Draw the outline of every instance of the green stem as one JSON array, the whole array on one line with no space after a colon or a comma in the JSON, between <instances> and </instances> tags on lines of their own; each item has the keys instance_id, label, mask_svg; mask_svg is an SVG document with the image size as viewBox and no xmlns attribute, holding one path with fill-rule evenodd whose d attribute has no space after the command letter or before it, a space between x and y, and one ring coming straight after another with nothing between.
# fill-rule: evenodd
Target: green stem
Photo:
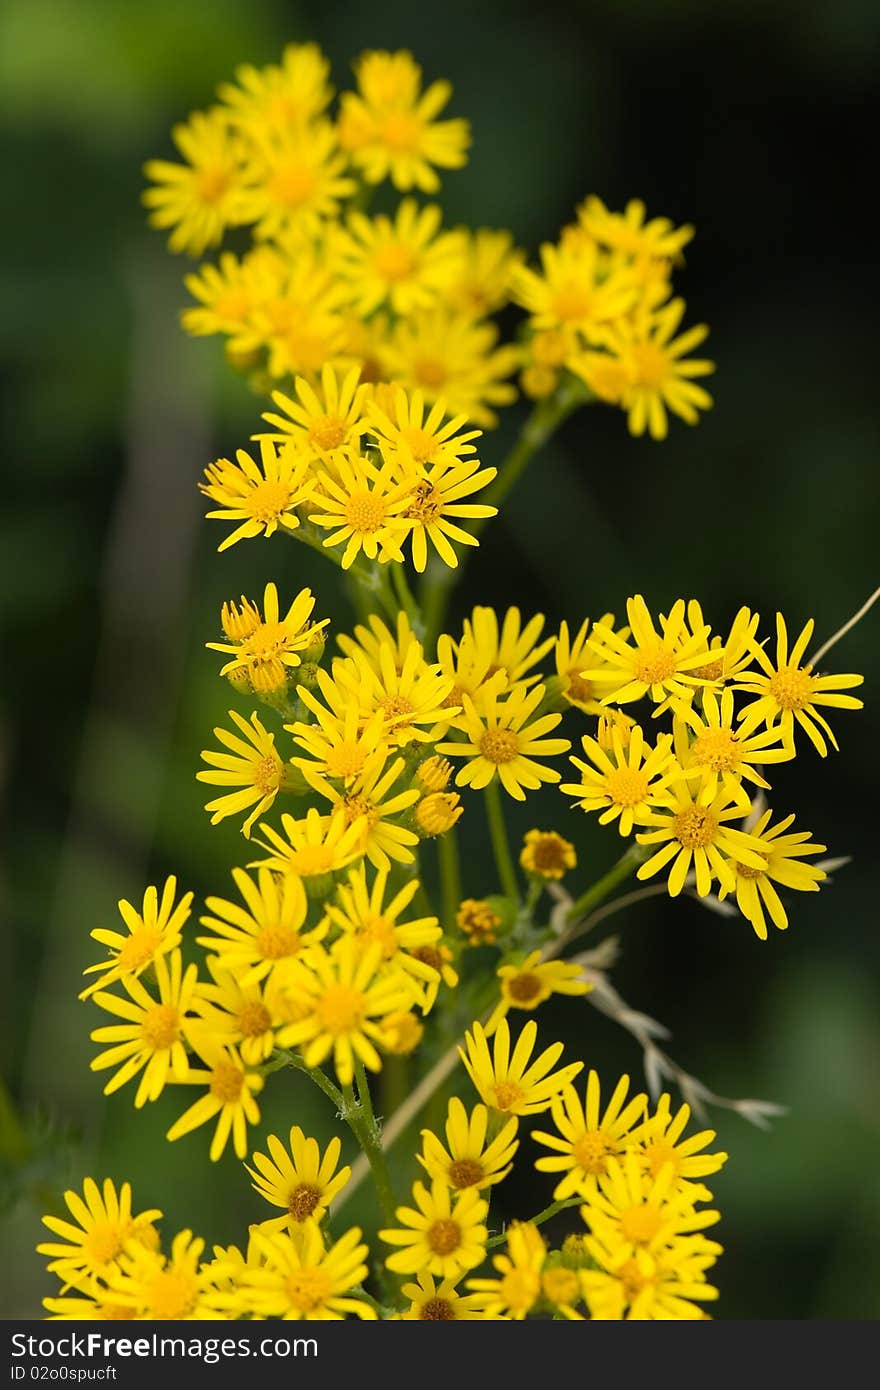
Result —
<instances>
[{"instance_id":1,"label":"green stem","mask_svg":"<svg viewBox=\"0 0 880 1390\"><path fill-rule=\"evenodd\" d=\"M645 859L645 852L641 846L635 844L630 846L617 862L606 874L584 892L572 905L566 914L565 921L567 926L572 926L606 898L619 883L630 877Z\"/></svg>"},{"instance_id":2,"label":"green stem","mask_svg":"<svg viewBox=\"0 0 880 1390\"><path fill-rule=\"evenodd\" d=\"M455 922L455 916L461 900L461 885L460 860L456 827L454 826L438 838L438 852L441 880L441 898L444 930L451 930Z\"/></svg>"},{"instance_id":3,"label":"green stem","mask_svg":"<svg viewBox=\"0 0 880 1390\"><path fill-rule=\"evenodd\" d=\"M357 1121L349 1118L349 1123L358 1138L371 1169L375 1183L379 1202L386 1224L390 1227L396 1224L397 1201L393 1191L387 1161L382 1147L380 1130L373 1109L368 1081L362 1060L355 1058L355 1075L358 1097L356 1102L350 1087L345 1088L345 1099L357 1116Z\"/></svg>"},{"instance_id":4,"label":"green stem","mask_svg":"<svg viewBox=\"0 0 880 1390\"><path fill-rule=\"evenodd\" d=\"M480 496L480 502L499 508L525 471L532 458L574 410L591 399L591 394L582 382L572 377L564 381L554 395L535 404L509 454L502 464L494 481ZM422 584L420 597L425 626L425 646L430 652L443 625L451 593L465 566L469 555L463 554L457 569L450 569L437 562L428 565ZM480 518L470 523L469 530L476 539L492 518Z\"/></svg>"},{"instance_id":5,"label":"green stem","mask_svg":"<svg viewBox=\"0 0 880 1390\"><path fill-rule=\"evenodd\" d=\"M374 610L377 602L384 606L387 615L393 619L396 614L397 606L392 593L385 567L375 562L364 562L362 556L358 556L347 570L342 570L343 551L341 547L325 547L320 532L310 523L305 523L293 531L285 533L323 556L343 572L352 589L352 596L359 610L365 615Z\"/></svg>"},{"instance_id":6,"label":"green stem","mask_svg":"<svg viewBox=\"0 0 880 1390\"><path fill-rule=\"evenodd\" d=\"M330 1099L340 1114L344 1112L344 1099L343 1092L335 1086L319 1068L309 1068L302 1059L294 1053L279 1049L279 1055L285 1059L287 1065L307 1075Z\"/></svg>"},{"instance_id":7,"label":"green stem","mask_svg":"<svg viewBox=\"0 0 880 1390\"><path fill-rule=\"evenodd\" d=\"M529 1224L536 1226L542 1225L562 1210L583 1204L583 1196L575 1196L554 1202L540 1213L529 1220ZM507 1238L508 1233L504 1232L489 1239L486 1244L487 1250L502 1244Z\"/></svg>"},{"instance_id":8,"label":"green stem","mask_svg":"<svg viewBox=\"0 0 880 1390\"><path fill-rule=\"evenodd\" d=\"M519 889L513 861L510 850L498 779L494 777L485 788L485 799L489 829L493 851L503 893L516 902L519 898Z\"/></svg>"}]
</instances>

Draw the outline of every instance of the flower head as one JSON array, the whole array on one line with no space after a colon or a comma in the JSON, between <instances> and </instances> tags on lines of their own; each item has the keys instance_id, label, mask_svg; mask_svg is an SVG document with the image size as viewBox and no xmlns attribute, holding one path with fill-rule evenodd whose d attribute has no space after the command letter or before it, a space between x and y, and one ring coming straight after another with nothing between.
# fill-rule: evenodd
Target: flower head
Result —
<instances>
[{"instance_id":1,"label":"flower head","mask_svg":"<svg viewBox=\"0 0 880 1390\"><path fill-rule=\"evenodd\" d=\"M394 1272L408 1274L426 1272L444 1279L454 1279L483 1261L488 1233L484 1224L489 1204L480 1197L476 1188L470 1187L454 1192L443 1182L434 1180L429 1191L420 1181L413 1185L414 1207L400 1206L396 1213L399 1227L381 1230L378 1235L388 1244L400 1247L386 1258L386 1266Z\"/></svg>"},{"instance_id":2,"label":"flower head","mask_svg":"<svg viewBox=\"0 0 880 1390\"><path fill-rule=\"evenodd\" d=\"M601 1110L599 1078L595 1070L590 1070L583 1104L573 1086L568 1086L553 1100L550 1111L557 1134L534 1130L531 1137L553 1152L535 1161L537 1170L563 1174L553 1192L554 1200L562 1200L576 1193L594 1190L600 1177L608 1171L608 1163L611 1158L618 1158L633 1141L632 1134L635 1128L646 1116L647 1096L641 1093L628 1098L629 1076L622 1076L605 1108Z\"/></svg>"},{"instance_id":3,"label":"flower head","mask_svg":"<svg viewBox=\"0 0 880 1390\"><path fill-rule=\"evenodd\" d=\"M459 1049L459 1054L482 1100L493 1110L516 1116L539 1113L548 1109L553 1100L582 1069L582 1061L568 1064L557 1071L552 1070L563 1054L563 1043L554 1043L532 1060L532 1055L537 1037L537 1026L532 1019L522 1029L512 1054L510 1030L506 1019L502 1019L494 1036L491 1053L486 1031L479 1022L474 1023L472 1031L465 1034L466 1050Z\"/></svg>"},{"instance_id":4,"label":"flower head","mask_svg":"<svg viewBox=\"0 0 880 1390\"><path fill-rule=\"evenodd\" d=\"M255 1152L252 1159L253 1167L247 1167L255 1189L271 1206L282 1209L285 1214L274 1223L263 1224L263 1230L274 1224L280 1229L287 1226L298 1227L309 1221L321 1222L333 1199L344 1187L351 1173L350 1166L339 1167L341 1144L338 1137L333 1137L322 1155L316 1139L306 1137L299 1125L290 1128L288 1147L274 1133L267 1136L268 1155Z\"/></svg>"},{"instance_id":5,"label":"flower head","mask_svg":"<svg viewBox=\"0 0 880 1390\"><path fill-rule=\"evenodd\" d=\"M518 1119L512 1116L488 1143L489 1112L483 1104L476 1105L469 1116L460 1099L455 1095L449 1099L445 1130L448 1148L429 1128L421 1131L423 1152L416 1157L431 1179L443 1183L451 1189L459 1191L471 1188L482 1190L501 1182L511 1170L513 1158L518 1147Z\"/></svg>"},{"instance_id":6,"label":"flower head","mask_svg":"<svg viewBox=\"0 0 880 1390\"><path fill-rule=\"evenodd\" d=\"M98 979L90 983L79 997L85 999L116 981L130 976L137 977L159 957L180 946L182 929L190 914L193 892L186 892L175 906L177 879L170 875L165 882L160 900L156 887L150 886L145 890L141 912L125 899L119 901L118 907L128 934L97 927L90 933L92 938L109 949L110 959L85 968L84 974L98 974Z\"/></svg>"}]
</instances>

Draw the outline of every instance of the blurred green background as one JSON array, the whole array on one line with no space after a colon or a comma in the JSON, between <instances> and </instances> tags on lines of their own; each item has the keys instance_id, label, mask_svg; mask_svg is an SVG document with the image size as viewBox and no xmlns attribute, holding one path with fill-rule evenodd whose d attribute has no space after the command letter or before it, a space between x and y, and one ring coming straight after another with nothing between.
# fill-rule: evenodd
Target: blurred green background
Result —
<instances>
[{"instance_id":1,"label":"blurred green background","mask_svg":"<svg viewBox=\"0 0 880 1390\"><path fill-rule=\"evenodd\" d=\"M693 321L710 322L716 408L695 431L675 423L665 445L630 439L619 412L586 411L566 426L490 529L458 604L511 602L576 622L642 592L656 611L680 594L698 596L718 627L743 603L799 624L814 615L820 636L832 632L877 584L877 529L876 228L867 214L865 152L877 115L880 9L868 0L615 0L535 6L511 0L294 4L275 0L5 0L0 17L3 438L0 520L1 1050L7 1100L0 1116L0 1313L35 1317L53 1284L36 1254L40 1213L88 1172L133 1180L138 1207L163 1206L169 1227L192 1226L211 1241L241 1240L247 1222L266 1216L234 1156L208 1166L205 1130L171 1147L161 1135L181 1105L174 1095L137 1114L126 1091L105 1105L88 1064L93 1013L75 999L92 927L114 922L116 900L173 871L198 893L222 891L242 844L231 821L211 832L193 774L210 729L231 702L202 643L213 635L220 602L275 577L315 585L336 626L348 619L334 573L282 544L242 546L220 561L194 485L206 461L245 442L259 406L225 368L217 340L188 341L177 327L185 267L146 226L138 203L143 159L169 152L168 130L243 61L272 62L288 40L317 39L333 60L336 86L349 86L349 60L364 47L411 47L430 78L448 75L475 134L470 166L444 180L447 220L510 227L529 249L552 237L590 190L618 208L630 197L699 231L678 281ZM615 920L625 951L614 981L627 999L670 1025L672 1054L720 1093L768 1097L791 1108L767 1135L722 1112L716 1124L731 1161L714 1186L723 1211L720 1318L871 1318L880 1315L880 1139L876 814L880 737L880 609L836 649L831 668L865 672L866 713L839 719L842 752L823 763L809 751L779 772L773 805L852 862L824 892L793 903L791 930L761 945L744 922L720 920L693 903L658 900ZM547 1024L607 1079L641 1068L637 1047L585 1004L570 1000ZM517 830L555 825L578 840L583 883L609 865L619 845L562 811L554 792L516 818ZM297 1121L327 1135L334 1117L292 1083L272 1081L262 1132ZM476 801L469 813L470 892L492 892ZM531 1215L550 1191L524 1168L511 1189L512 1211ZM522 416L517 408L483 451L495 463Z\"/></svg>"}]
</instances>

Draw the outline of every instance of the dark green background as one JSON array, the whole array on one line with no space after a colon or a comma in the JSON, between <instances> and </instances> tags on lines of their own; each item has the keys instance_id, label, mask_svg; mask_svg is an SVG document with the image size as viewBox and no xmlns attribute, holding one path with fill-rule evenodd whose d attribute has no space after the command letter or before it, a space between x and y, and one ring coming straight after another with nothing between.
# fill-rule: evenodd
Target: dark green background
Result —
<instances>
[{"instance_id":1,"label":"dark green background","mask_svg":"<svg viewBox=\"0 0 880 1390\"><path fill-rule=\"evenodd\" d=\"M720 627L743 601L758 609L832 632L877 584L876 224L867 211L880 59L880 10L872 1L602 0L584 5L343 3L297 5L253 0L7 0L0 15L3 445L0 514L0 715L2 1070L27 1133L3 1126L2 1315L36 1315L49 1283L33 1250L45 1204L87 1172L132 1178L139 1206L163 1205L169 1222L227 1242L266 1215L232 1155L209 1168L205 1131L170 1147L160 1136L181 1103L168 1097L138 1115L126 1091L106 1106L87 1064L95 1013L75 1000L91 927L113 922L115 899L174 869L196 891L221 891L242 843L231 823L211 832L193 774L210 729L231 702L202 643L212 636L221 599L257 590L268 576L318 586L322 611L347 621L334 573L282 544L241 546L220 561L194 485L206 461L244 443L258 406L224 368L217 342L186 340L176 324L185 268L146 227L138 203L143 159L169 151L167 131L243 61L271 62L287 40L318 39L333 59L337 86L347 86L348 62L362 47L412 47L428 75L455 82L454 110L474 123L471 164L445 181L448 220L510 227L529 249L552 237L590 190L618 208L630 197L699 230L679 281L692 321L711 322L717 406L696 431L676 424L664 446L630 439L619 412L592 410L571 422L510 501L469 571L465 602L511 602L576 622L642 592L655 609L694 594ZM853 862L825 892L793 903L791 930L761 945L744 923L722 921L691 902L653 904L618 920L626 951L615 981L628 1000L670 1024L673 1053L721 1093L770 1097L791 1109L767 1136L722 1113L717 1124L731 1160L715 1185L724 1213L721 1318L872 1318L880 1312L880 1209L876 890L879 611L834 652L833 668L865 672L866 713L839 718L842 752L822 762L810 752L780 771L772 804ZM587 1006L573 1001L546 1023L608 1080L640 1066L637 1048ZM571 814L553 791L517 818L517 829L556 824L579 841L583 883L610 864L618 844ZM328 1134L333 1116L281 1080L271 1087L266 1124L302 1123ZM471 892L491 891L477 800L467 814ZM520 1215L532 1214L550 1188L524 1165L511 1197ZM496 463L519 414L484 449Z\"/></svg>"}]
</instances>

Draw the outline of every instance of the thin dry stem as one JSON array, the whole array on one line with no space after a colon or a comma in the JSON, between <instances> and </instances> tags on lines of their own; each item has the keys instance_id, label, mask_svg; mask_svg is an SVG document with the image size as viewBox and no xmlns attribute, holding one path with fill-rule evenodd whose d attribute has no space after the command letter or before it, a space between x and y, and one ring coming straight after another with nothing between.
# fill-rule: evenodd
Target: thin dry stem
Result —
<instances>
[{"instance_id":1,"label":"thin dry stem","mask_svg":"<svg viewBox=\"0 0 880 1390\"><path fill-rule=\"evenodd\" d=\"M878 587L855 614L836 631L812 656L807 663L810 667L815 668L818 662L867 614L880 597L880 587Z\"/></svg>"}]
</instances>

